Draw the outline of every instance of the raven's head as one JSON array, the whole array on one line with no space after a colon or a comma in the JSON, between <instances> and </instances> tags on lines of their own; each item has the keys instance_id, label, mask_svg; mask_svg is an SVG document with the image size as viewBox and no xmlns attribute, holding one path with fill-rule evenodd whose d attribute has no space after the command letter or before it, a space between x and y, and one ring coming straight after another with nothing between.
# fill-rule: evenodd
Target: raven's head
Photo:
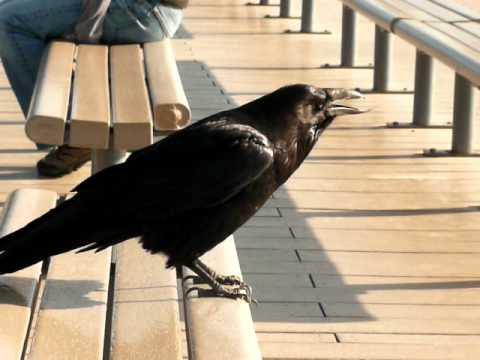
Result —
<instances>
[{"instance_id":1,"label":"raven's head","mask_svg":"<svg viewBox=\"0 0 480 360\"><path fill-rule=\"evenodd\" d=\"M363 95L357 91L346 89L334 89L330 88L324 89L306 85L292 85L290 90L296 94L291 105L294 110L295 116L301 125L305 125L317 131L321 132L330 125L337 116L358 114L366 112L365 110L339 103L338 101L363 98Z\"/></svg>"},{"instance_id":2,"label":"raven's head","mask_svg":"<svg viewBox=\"0 0 480 360\"><path fill-rule=\"evenodd\" d=\"M247 114L242 123L254 127L267 137L279 154L287 159L289 163L299 165L310 151L321 134L332 122L338 116L364 113L366 111L354 107L341 104L341 100L358 99L364 97L357 91L345 89L319 88L310 85L296 84L283 87L267 95L257 99L239 108L239 111ZM295 162L291 155L296 152Z\"/></svg>"},{"instance_id":3,"label":"raven's head","mask_svg":"<svg viewBox=\"0 0 480 360\"><path fill-rule=\"evenodd\" d=\"M345 89L319 88L310 85L296 84L283 87L270 94L256 100L246 106L255 112L256 123L255 127L267 134L271 135L270 140L283 139L288 135L303 138L309 142L315 142L321 134L332 122L338 116L364 113L364 110L342 104L342 100L358 99L364 96L357 91ZM265 119L258 122L258 118ZM261 117L256 114L263 113Z\"/></svg>"},{"instance_id":4,"label":"raven's head","mask_svg":"<svg viewBox=\"0 0 480 360\"><path fill-rule=\"evenodd\" d=\"M298 84L283 87L274 92L246 105L244 109L250 113L251 125L268 137L273 144L276 151L277 164L289 164L285 171L285 177L299 165L312 149L321 134L332 122L337 116L359 114L366 111L354 107L341 104L341 100L358 99L364 97L358 92L353 90L328 88L324 89L308 85Z\"/></svg>"},{"instance_id":5,"label":"raven's head","mask_svg":"<svg viewBox=\"0 0 480 360\"><path fill-rule=\"evenodd\" d=\"M256 127L266 126L269 132L277 132L279 135L284 136L284 131L290 131L298 126L309 130L313 129L318 135L331 124L334 119L339 116L364 113L366 111L339 103L340 100L358 99L364 96L357 91L345 89L319 88L310 85L300 84L291 85L285 86L275 91L244 106L245 110L250 111L254 118ZM258 120L263 117L263 121Z\"/></svg>"}]
</instances>

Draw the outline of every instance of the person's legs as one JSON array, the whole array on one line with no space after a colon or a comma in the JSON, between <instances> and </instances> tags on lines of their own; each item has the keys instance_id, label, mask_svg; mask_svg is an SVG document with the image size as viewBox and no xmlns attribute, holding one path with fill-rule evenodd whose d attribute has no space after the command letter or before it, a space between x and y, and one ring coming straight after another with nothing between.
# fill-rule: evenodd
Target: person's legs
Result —
<instances>
[{"instance_id":1,"label":"person's legs","mask_svg":"<svg viewBox=\"0 0 480 360\"><path fill-rule=\"evenodd\" d=\"M65 33L71 32L81 12L81 0L0 0L0 57L7 76L25 117L27 114L41 57L47 41L52 38L59 38Z\"/></svg>"},{"instance_id":2,"label":"person's legs","mask_svg":"<svg viewBox=\"0 0 480 360\"><path fill-rule=\"evenodd\" d=\"M182 12L181 10L159 5L154 6L147 0L112 0L111 4L104 23L104 32L102 41L109 44L126 43L142 43L162 40L166 37L172 38L179 27L182 19Z\"/></svg>"}]
</instances>

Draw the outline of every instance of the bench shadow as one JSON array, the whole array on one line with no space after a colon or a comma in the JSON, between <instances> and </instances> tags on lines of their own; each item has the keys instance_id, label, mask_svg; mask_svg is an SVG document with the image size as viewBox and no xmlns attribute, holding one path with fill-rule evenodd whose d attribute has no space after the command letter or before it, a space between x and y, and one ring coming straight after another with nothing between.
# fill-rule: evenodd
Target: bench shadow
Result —
<instances>
[{"instance_id":1,"label":"bench shadow","mask_svg":"<svg viewBox=\"0 0 480 360\"><path fill-rule=\"evenodd\" d=\"M36 169L34 160L32 159L32 167L18 166L0 166L0 180L26 180L37 179L39 178Z\"/></svg>"},{"instance_id":2,"label":"bench shadow","mask_svg":"<svg viewBox=\"0 0 480 360\"><path fill-rule=\"evenodd\" d=\"M45 283L45 290L43 294L43 301L47 299L51 300L42 304L42 309L56 309L63 310L92 307L105 304L105 302L95 300L90 297L93 293L103 292L107 291L101 282L92 280L73 280L47 279ZM0 277L0 304L6 304L18 306L30 307L28 298L32 293L36 279L10 276L4 277Z\"/></svg>"}]
</instances>

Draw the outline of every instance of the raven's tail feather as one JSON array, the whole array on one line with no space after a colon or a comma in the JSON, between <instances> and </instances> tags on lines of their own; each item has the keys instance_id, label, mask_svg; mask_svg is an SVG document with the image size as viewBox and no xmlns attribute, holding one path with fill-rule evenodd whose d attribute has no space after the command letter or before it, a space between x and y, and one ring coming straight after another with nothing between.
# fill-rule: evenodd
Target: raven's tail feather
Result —
<instances>
[{"instance_id":1,"label":"raven's tail feather","mask_svg":"<svg viewBox=\"0 0 480 360\"><path fill-rule=\"evenodd\" d=\"M0 274L11 273L34 264L51 256L86 246L95 243L88 248L103 248L105 244L111 245L129 238L130 232L121 226L122 222L118 222L118 226L112 226L112 220L107 216L97 216L93 219L87 207L81 204L82 200L75 197L65 201L47 213L18 230L7 235L0 239Z\"/></svg>"}]
</instances>

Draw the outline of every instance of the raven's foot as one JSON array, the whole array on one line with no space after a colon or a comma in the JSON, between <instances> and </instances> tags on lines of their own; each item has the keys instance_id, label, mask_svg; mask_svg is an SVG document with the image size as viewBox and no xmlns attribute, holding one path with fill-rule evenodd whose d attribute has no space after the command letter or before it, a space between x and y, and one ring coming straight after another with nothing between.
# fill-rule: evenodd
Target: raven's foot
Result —
<instances>
[{"instance_id":1,"label":"raven's foot","mask_svg":"<svg viewBox=\"0 0 480 360\"><path fill-rule=\"evenodd\" d=\"M234 285L249 286L244 282L243 282L241 278L235 275L224 275L216 274L215 276L215 280L219 282L220 284L225 285Z\"/></svg>"},{"instance_id":2,"label":"raven's foot","mask_svg":"<svg viewBox=\"0 0 480 360\"><path fill-rule=\"evenodd\" d=\"M252 288L240 279L240 277L233 275L222 275L218 274L201 261L197 259L188 264L188 267L211 286L216 295L236 299L242 299L250 303L257 303L257 301L252 298Z\"/></svg>"},{"instance_id":3,"label":"raven's foot","mask_svg":"<svg viewBox=\"0 0 480 360\"><path fill-rule=\"evenodd\" d=\"M229 298L236 299L240 299L245 301L250 304L252 303L256 304L258 303L252 296L252 290L250 286L242 282L242 285L237 285L233 287L228 287L220 283L212 284L212 288L216 295Z\"/></svg>"}]
</instances>

